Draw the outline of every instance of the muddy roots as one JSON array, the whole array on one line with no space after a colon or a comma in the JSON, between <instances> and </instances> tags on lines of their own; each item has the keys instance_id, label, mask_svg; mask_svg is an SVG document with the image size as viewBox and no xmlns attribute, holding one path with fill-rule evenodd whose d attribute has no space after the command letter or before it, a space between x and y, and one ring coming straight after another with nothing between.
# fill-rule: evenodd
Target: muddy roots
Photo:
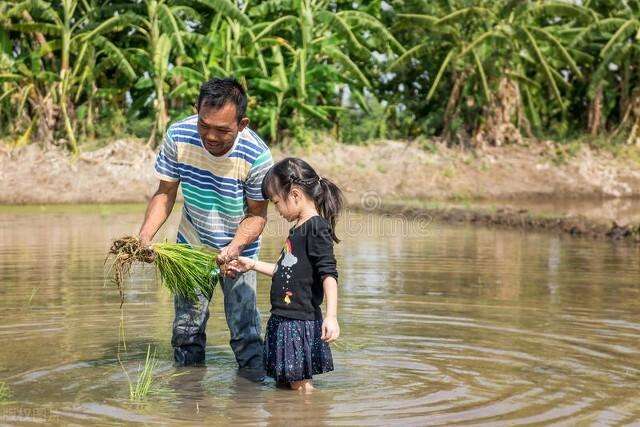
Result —
<instances>
[{"instance_id":1,"label":"muddy roots","mask_svg":"<svg viewBox=\"0 0 640 427\"><path fill-rule=\"evenodd\" d=\"M114 273L114 280L119 292L122 306L124 299L124 282L127 277L134 262L153 263L157 257L153 247L143 246L139 238L131 236L126 236L114 241L109 251L107 258L113 257L113 262L110 268Z\"/></svg>"}]
</instances>

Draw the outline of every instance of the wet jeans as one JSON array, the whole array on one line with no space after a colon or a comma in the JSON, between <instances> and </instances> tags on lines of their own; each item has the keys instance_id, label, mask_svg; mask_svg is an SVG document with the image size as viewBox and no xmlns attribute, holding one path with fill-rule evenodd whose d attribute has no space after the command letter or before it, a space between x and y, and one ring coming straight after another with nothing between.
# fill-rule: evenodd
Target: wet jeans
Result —
<instances>
[{"instance_id":1,"label":"wet jeans","mask_svg":"<svg viewBox=\"0 0 640 427\"><path fill-rule=\"evenodd\" d=\"M240 368L252 368L263 369L263 341L261 337L260 314L256 305L256 272L250 271L233 278L225 278L221 281L224 298L224 306L227 323L230 331L230 344ZM206 337L205 329L209 315L209 306L210 299L204 295L199 295L197 301L192 301L178 296L174 297L175 315L173 327L172 345L174 349L174 359L178 365L189 365L203 363L205 359Z\"/></svg>"}]
</instances>

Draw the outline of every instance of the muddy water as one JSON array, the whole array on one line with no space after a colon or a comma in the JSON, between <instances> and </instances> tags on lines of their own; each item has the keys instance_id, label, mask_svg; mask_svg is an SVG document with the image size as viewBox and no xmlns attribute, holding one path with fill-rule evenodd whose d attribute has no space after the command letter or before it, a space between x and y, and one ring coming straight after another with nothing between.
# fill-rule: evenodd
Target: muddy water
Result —
<instances>
[{"instance_id":1,"label":"muddy water","mask_svg":"<svg viewBox=\"0 0 640 427\"><path fill-rule=\"evenodd\" d=\"M224 424L276 425L295 423L306 425L509 425L547 423L562 425L627 425L640 423L640 260L636 247L549 235L392 220L370 215L349 215L342 224L343 243L337 246L341 275L339 314L343 335L342 344L333 350L337 371L317 378L318 391L309 397L276 388L273 383L255 384L237 374L225 324L220 290L216 290L208 330L207 368L178 370L172 366L170 342L172 307L170 296L156 285L152 269L135 269L122 312L116 291L103 281L103 258L110 239L137 231L144 206L106 206L95 208L78 207L0 210L0 377L13 394L8 403L0 404L0 425L39 422L66 424ZM155 372L159 386L143 405L129 402L127 374L134 379L149 345L158 352L159 364ZM262 258L274 260L287 226L272 219L266 234ZM266 322L268 311L268 280L259 281L259 304ZM173 217L163 235L173 235L177 217Z\"/></svg>"}]
</instances>

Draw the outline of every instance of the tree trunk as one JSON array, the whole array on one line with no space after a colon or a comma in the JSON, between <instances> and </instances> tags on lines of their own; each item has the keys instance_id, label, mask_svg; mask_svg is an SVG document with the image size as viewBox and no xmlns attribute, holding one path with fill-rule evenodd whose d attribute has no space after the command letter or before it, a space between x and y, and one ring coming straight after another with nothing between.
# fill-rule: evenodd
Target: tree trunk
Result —
<instances>
[{"instance_id":1,"label":"tree trunk","mask_svg":"<svg viewBox=\"0 0 640 427\"><path fill-rule=\"evenodd\" d=\"M444 137L447 142L452 141L453 137L452 129L450 127L454 117L461 94L466 75L463 73L454 72L454 82L452 90L446 106L444 117L443 130Z\"/></svg>"},{"instance_id":2,"label":"tree trunk","mask_svg":"<svg viewBox=\"0 0 640 427\"><path fill-rule=\"evenodd\" d=\"M596 94L590 105L589 109L588 122L589 133L594 137L598 135L600 131L602 118L602 111L603 89L602 85L599 85L597 89Z\"/></svg>"},{"instance_id":3,"label":"tree trunk","mask_svg":"<svg viewBox=\"0 0 640 427\"><path fill-rule=\"evenodd\" d=\"M530 132L529 122L524 115L522 105L522 98L517 84L512 80L506 77L502 77L498 83L498 89L490 103L485 108L484 117L480 125L480 129L475 133L474 140L474 146L481 147L488 143L497 146L510 143L522 143L522 136L520 132L520 127L523 127Z\"/></svg>"},{"instance_id":4,"label":"tree trunk","mask_svg":"<svg viewBox=\"0 0 640 427\"><path fill-rule=\"evenodd\" d=\"M640 88L637 88L632 91L632 95L629 104L629 110L631 119L633 124L627 140L628 144L640 145Z\"/></svg>"}]
</instances>

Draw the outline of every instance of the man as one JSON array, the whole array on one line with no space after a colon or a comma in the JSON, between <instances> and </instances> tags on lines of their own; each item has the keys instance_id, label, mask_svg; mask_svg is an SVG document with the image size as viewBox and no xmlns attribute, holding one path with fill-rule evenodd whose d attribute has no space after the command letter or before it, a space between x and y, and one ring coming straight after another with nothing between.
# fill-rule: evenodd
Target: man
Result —
<instances>
[{"instance_id":1,"label":"man","mask_svg":"<svg viewBox=\"0 0 640 427\"><path fill-rule=\"evenodd\" d=\"M202 85L197 103L197 114L171 125L166 133L162 147L156 159L155 170L160 182L157 190L149 203L140 232L142 243L148 244L169 215L174 204L179 185L183 187L184 205L176 241L192 245L203 245L220 250L218 262L223 264L240 255L257 258L260 245L259 237L266 223L267 201L262 197L261 184L265 174L273 162L269 149L256 133L248 128L249 120L246 116L247 96L241 85L234 79L212 79ZM262 345L260 315L256 306L256 272L249 272L236 276L225 276L222 281L225 313L230 333L230 344L240 368L262 369ZM206 342L205 328L209 315L208 305L212 295L199 295L197 303L177 296L174 298L175 314L172 340L175 361L182 366L204 362Z\"/></svg>"}]
</instances>

